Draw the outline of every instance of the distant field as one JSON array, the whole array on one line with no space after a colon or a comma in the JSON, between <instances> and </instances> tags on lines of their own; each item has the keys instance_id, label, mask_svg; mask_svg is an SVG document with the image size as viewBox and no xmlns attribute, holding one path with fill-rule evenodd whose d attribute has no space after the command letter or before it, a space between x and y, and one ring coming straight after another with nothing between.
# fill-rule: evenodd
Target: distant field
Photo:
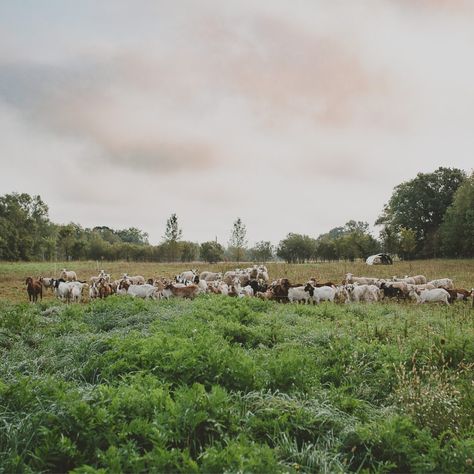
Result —
<instances>
[{"instance_id":1,"label":"distant field","mask_svg":"<svg viewBox=\"0 0 474 474\"><path fill-rule=\"evenodd\" d=\"M195 268L200 270L209 269L216 271L224 271L240 267L250 266L252 263L221 263L213 265L201 263L178 263L170 264L130 262L106 262L79 261L54 263L44 262L26 262L16 263L0 262L0 298L5 298L12 301L23 301L26 297L24 281L27 276L57 276L62 268L75 270L79 279L88 280L90 276L98 274L98 269L104 269L118 279L123 273L134 274L140 274L147 278L160 276L167 277L172 277L184 270ZM362 262L342 262L299 264L267 263L271 279L282 277L287 277L293 282L303 282L311 277L316 277L321 280L341 281L347 271L357 275L388 277L423 274L429 279L448 277L453 279L456 286L468 289L474 287L474 260L450 260L440 259L438 260L424 260L405 262L396 262L391 266L369 266ZM51 298L50 293L45 298Z\"/></svg>"}]
</instances>

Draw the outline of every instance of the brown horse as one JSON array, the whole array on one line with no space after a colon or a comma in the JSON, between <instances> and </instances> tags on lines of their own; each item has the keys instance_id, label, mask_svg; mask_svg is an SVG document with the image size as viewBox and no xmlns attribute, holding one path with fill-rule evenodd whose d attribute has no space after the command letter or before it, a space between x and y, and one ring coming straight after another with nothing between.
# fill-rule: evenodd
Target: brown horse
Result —
<instances>
[{"instance_id":1,"label":"brown horse","mask_svg":"<svg viewBox=\"0 0 474 474\"><path fill-rule=\"evenodd\" d=\"M29 301L32 302L37 302L38 296L39 294L42 301L42 285L40 281L39 280L35 280L31 277L27 277L29 278L26 278L27 292L29 297Z\"/></svg>"}]
</instances>

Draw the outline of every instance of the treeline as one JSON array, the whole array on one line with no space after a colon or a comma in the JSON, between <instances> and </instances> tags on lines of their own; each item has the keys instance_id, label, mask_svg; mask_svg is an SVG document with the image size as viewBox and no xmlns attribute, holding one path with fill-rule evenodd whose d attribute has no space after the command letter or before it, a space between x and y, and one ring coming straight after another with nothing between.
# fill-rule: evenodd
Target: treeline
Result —
<instances>
[{"instance_id":1,"label":"treeline","mask_svg":"<svg viewBox=\"0 0 474 474\"><path fill-rule=\"evenodd\" d=\"M240 261L269 261L276 258L292 263L311 261L353 260L366 257L380 251L405 259L441 257L474 257L474 174L468 177L464 171L458 169L440 168L432 173L420 173L413 179L397 186L376 223L381 227L379 239L370 234L368 223L352 220L315 238L305 235L290 233L275 247L268 241L261 241L251 248L247 246L246 229L240 217L233 223L227 248L214 241L199 243L183 240L176 213L167 220L162 242L158 245L151 245L148 240L148 234L136 228L115 230L105 226L90 228L84 228L75 223L60 225L49 221L48 207L39 196L14 193L0 196L0 259L13 261L20 260L122 260L167 262L176 261L187 262L199 260L213 262L225 260Z\"/></svg>"}]
</instances>

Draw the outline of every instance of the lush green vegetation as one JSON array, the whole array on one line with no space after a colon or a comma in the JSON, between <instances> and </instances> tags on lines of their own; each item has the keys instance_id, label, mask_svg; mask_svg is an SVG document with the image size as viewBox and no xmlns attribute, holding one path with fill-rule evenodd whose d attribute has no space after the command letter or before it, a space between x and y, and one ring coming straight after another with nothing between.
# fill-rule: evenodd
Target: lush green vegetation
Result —
<instances>
[{"instance_id":1,"label":"lush green vegetation","mask_svg":"<svg viewBox=\"0 0 474 474\"><path fill-rule=\"evenodd\" d=\"M34 306L4 302L0 305L0 420L0 472L54 471L99 472L237 472L474 472L474 396L473 392L474 324L471 306L460 304L449 307L398 304L302 306L204 295L193 302L178 300L154 302L115 297L85 305L60 305L52 301Z\"/></svg>"}]
</instances>

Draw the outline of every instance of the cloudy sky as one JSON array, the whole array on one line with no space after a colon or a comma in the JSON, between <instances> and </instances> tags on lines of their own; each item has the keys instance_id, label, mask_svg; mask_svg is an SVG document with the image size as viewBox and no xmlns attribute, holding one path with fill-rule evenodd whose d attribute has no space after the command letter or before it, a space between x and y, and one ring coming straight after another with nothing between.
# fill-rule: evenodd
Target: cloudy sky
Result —
<instances>
[{"instance_id":1,"label":"cloudy sky","mask_svg":"<svg viewBox=\"0 0 474 474\"><path fill-rule=\"evenodd\" d=\"M235 217L240 216L247 226L250 243L263 239L277 242L291 231L315 236L352 218L373 224L396 184L443 165L471 170L474 166L474 2L470 0L303 0L230 1L88 0L5 0L0 2L0 194L14 191L40 195L49 204L51 220L59 223L76 222L87 227L104 224L114 228L138 227L148 232L152 243L160 242L168 216L176 211L186 239L203 241L215 238L226 244Z\"/></svg>"}]
</instances>

